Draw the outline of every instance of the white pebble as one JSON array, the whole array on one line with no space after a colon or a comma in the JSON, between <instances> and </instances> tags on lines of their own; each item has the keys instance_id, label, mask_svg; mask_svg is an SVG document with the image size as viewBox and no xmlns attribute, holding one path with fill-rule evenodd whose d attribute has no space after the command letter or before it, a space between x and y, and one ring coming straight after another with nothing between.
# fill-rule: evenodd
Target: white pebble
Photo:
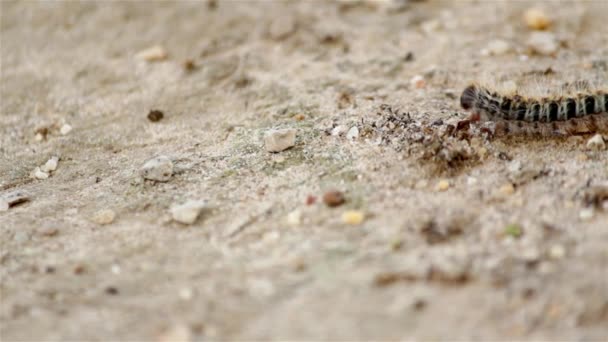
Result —
<instances>
[{"instance_id":1,"label":"white pebble","mask_svg":"<svg viewBox=\"0 0 608 342\"><path fill-rule=\"evenodd\" d=\"M275 17L271 23L269 29L269 36L273 39L277 40L281 40L286 38L293 33L296 29L296 21L294 17L289 15L280 15L282 16Z\"/></svg>"},{"instance_id":2,"label":"white pebble","mask_svg":"<svg viewBox=\"0 0 608 342\"><path fill-rule=\"evenodd\" d=\"M522 170L522 165L521 161L517 160L514 160L510 162L508 166L508 170L510 173L514 173L518 172Z\"/></svg>"},{"instance_id":3,"label":"white pebble","mask_svg":"<svg viewBox=\"0 0 608 342\"><path fill-rule=\"evenodd\" d=\"M437 31L441 28L441 24L439 20L435 19L431 19L433 20L428 20L422 23L420 26L423 32L427 34L429 34L433 33Z\"/></svg>"},{"instance_id":4,"label":"white pebble","mask_svg":"<svg viewBox=\"0 0 608 342\"><path fill-rule=\"evenodd\" d=\"M161 182L165 182L169 181L173 173L173 163L168 157L164 156L158 156L145 162L140 171L141 176L145 179L157 181Z\"/></svg>"},{"instance_id":5,"label":"white pebble","mask_svg":"<svg viewBox=\"0 0 608 342\"><path fill-rule=\"evenodd\" d=\"M584 208L586 209L582 209L579 213L579 216L581 220L585 220L586 221L592 219L595 213L593 208Z\"/></svg>"},{"instance_id":6,"label":"white pebble","mask_svg":"<svg viewBox=\"0 0 608 342\"><path fill-rule=\"evenodd\" d=\"M549 256L554 259L560 259L564 257L566 253L564 246L560 245L554 245L550 247L549 252Z\"/></svg>"},{"instance_id":7,"label":"white pebble","mask_svg":"<svg viewBox=\"0 0 608 342\"><path fill-rule=\"evenodd\" d=\"M294 146L296 137L296 129L290 129L271 130L266 132L264 140L265 142L265 147L268 152L280 152Z\"/></svg>"},{"instance_id":8,"label":"white pebble","mask_svg":"<svg viewBox=\"0 0 608 342\"><path fill-rule=\"evenodd\" d=\"M333 136L339 136L347 132L348 128L347 126L343 125L338 125L332 129L331 134Z\"/></svg>"},{"instance_id":9,"label":"white pebble","mask_svg":"<svg viewBox=\"0 0 608 342\"><path fill-rule=\"evenodd\" d=\"M186 324L180 323L173 326L162 333L156 340L159 342L189 342L193 340L192 333L189 327Z\"/></svg>"},{"instance_id":10,"label":"white pebble","mask_svg":"<svg viewBox=\"0 0 608 342\"><path fill-rule=\"evenodd\" d=\"M346 137L348 138L346 139L353 140L359 137L359 131L358 127L354 126L347 132Z\"/></svg>"},{"instance_id":11,"label":"white pebble","mask_svg":"<svg viewBox=\"0 0 608 342\"><path fill-rule=\"evenodd\" d=\"M58 165L58 160L60 159L56 156L52 156L41 168L41 170L44 172L51 172L56 170Z\"/></svg>"},{"instance_id":12,"label":"white pebble","mask_svg":"<svg viewBox=\"0 0 608 342\"><path fill-rule=\"evenodd\" d=\"M121 267L119 265L115 264L113 264L110 269L113 274L118 275L121 273Z\"/></svg>"},{"instance_id":13,"label":"white pebble","mask_svg":"<svg viewBox=\"0 0 608 342\"><path fill-rule=\"evenodd\" d=\"M603 138L601 134L596 134L591 138L589 139L586 145L588 149L601 150L602 150L606 149L606 145Z\"/></svg>"},{"instance_id":14,"label":"white pebble","mask_svg":"<svg viewBox=\"0 0 608 342\"><path fill-rule=\"evenodd\" d=\"M527 42L527 46L534 52L543 55L552 55L556 53L559 47L557 40L554 34L549 32L533 32L529 37Z\"/></svg>"},{"instance_id":15,"label":"white pebble","mask_svg":"<svg viewBox=\"0 0 608 342\"><path fill-rule=\"evenodd\" d=\"M104 225L112 223L116 217L116 215L114 211L110 209L102 209L94 214L92 218L93 222L98 223L96 224Z\"/></svg>"},{"instance_id":16,"label":"white pebble","mask_svg":"<svg viewBox=\"0 0 608 342\"><path fill-rule=\"evenodd\" d=\"M61 135L65 135L69 134L72 130L72 126L68 124L63 124L60 129L60 133Z\"/></svg>"},{"instance_id":17,"label":"white pebble","mask_svg":"<svg viewBox=\"0 0 608 342\"><path fill-rule=\"evenodd\" d=\"M487 54L492 55L500 55L508 53L511 49L511 47L509 43L503 40L497 39L490 42L489 42L486 48Z\"/></svg>"},{"instance_id":18,"label":"white pebble","mask_svg":"<svg viewBox=\"0 0 608 342\"><path fill-rule=\"evenodd\" d=\"M300 224L301 223L302 213L300 210L296 209L288 214L287 217L287 222L289 225L296 226Z\"/></svg>"},{"instance_id":19,"label":"white pebble","mask_svg":"<svg viewBox=\"0 0 608 342\"><path fill-rule=\"evenodd\" d=\"M41 170L40 167L36 167L34 171L33 172L33 177L37 179L47 179L49 176L49 174Z\"/></svg>"},{"instance_id":20,"label":"white pebble","mask_svg":"<svg viewBox=\"0 0 608 342\"><path fill-rule=\"evenodd\" d=\"M206 207L206 202L197 200L189 200L182 204L172 206L170 210L173 220L180 223L189 225L195 222L199 216L201 211Z\"/></svg>"},{"instance_id":21,"label":"white pebble","mask_svg":"<svg viewBox=\"0 0 608 342\"><path fill-rule=\"evenodd\" d=\"M161 46L160 45L156 45L138 52L136 55L137 58L142 59L149 62L165 60L168 56L168 54L166 50Z\"/></svg>"},{"instance_id":22,"label":"white pebble","mask_svg":"<svg viewBox=\"0 0 608 342\"><path fill-rule=\"evenodd\" d=\"M193 293L192 289L188 288L183 288L179 290L179 295L180 299L187 301L193 298Z\"/></svg>"}]
</instances>

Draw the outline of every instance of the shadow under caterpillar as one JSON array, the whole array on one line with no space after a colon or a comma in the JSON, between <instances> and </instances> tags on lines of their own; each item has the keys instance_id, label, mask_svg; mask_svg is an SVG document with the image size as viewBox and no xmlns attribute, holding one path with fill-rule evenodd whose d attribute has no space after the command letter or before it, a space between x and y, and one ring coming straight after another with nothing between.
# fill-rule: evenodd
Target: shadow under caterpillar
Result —
<instances>
[{"instance_id":1,"label":"shadow under caterpillar","mask_svg":"<svg viewBox=\"0 0 608 342\"><path fill-rule=\"evenodd\" d=\"M516 92L512 94L502 94L487 87L477 84L467 86L460 97L461 108L471 112L471 116L466 121L483 123L483 129L494 135L498 136L510 134L552 136L560 136L608 131L608 89L592 89L587 82L578 82L561 89L561 95L541 96L537 97L520 95Z\"/></svg>"}]
</instances>

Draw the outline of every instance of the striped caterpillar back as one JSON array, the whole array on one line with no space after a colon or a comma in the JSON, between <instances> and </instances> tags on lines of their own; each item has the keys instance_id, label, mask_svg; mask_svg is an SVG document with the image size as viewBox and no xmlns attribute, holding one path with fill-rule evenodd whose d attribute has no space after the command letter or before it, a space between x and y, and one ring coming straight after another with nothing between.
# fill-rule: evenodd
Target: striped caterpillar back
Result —
<instances>
[{"instance_id":1,"label":"striped caterpillar back","mask_svg":"<svg viewBox=\"0 0 608 342\"><path fill-rule=\"evenodd\" d=\"M498 133L509 134L507 133L524 134L561 135L602 131L608 131L608 92L604 90L586 90L567 96L554 96L538 98L523 97L517 94L510 96L504 95L478 85L470 85L463 92L460 99L461 106L466 110L471 111L474 119L494 122Z\"/></svg>"}]
</instances>

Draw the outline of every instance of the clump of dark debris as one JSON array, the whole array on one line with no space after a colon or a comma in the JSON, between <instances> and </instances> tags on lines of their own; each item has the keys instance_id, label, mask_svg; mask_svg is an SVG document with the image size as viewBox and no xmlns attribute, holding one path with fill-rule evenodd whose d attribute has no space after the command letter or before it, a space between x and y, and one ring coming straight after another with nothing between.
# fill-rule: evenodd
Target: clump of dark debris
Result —
<instances>
[{"instance_id":1,"label":"clump of dark debris","mask_svg":"<svg viewBox=\"0 0 608 342\"><path fill-rule=\"evenodd\" d=\"M361 135L375 141L379 144L390 145L398 151L403 151L411 155L418 155L421 162L433 164L435 173L457 173L466 167L479 163L481 153L470 144L471 138L463 129L459 129L456 125L446 124L441 120L437 120L429 124L425 124L412 118L411 114L393 108L389 105L383 104L376 113L376 117L369 122L363 120L359 129L362 133Z\"/></svg>"},{"instance_id":2,"label":"clump of dark debris","mask_svg":"<svg viewBox=\"0 0 608 342\"><path fill-rule=\"evenodd\" d=\"M592 207L596 209L602 210L603 209L608 210L608 185L598 185L590 187L583 191L582 196L583 204L588 207Z\"/></svg>"}]
</instances>

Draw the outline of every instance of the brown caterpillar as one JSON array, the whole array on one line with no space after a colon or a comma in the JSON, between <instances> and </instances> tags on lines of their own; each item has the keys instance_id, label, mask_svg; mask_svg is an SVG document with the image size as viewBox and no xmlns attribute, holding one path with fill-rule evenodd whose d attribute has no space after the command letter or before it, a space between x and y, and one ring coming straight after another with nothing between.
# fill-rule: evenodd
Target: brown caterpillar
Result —
<instances>
[{"instance_id":1,"label":"brown caterpillar","mask_svg":"<svg viewBox=\"0 0 608 342\"><path fill-rule=\"evenodd\" d=\"M468 120L472 122L481 121L486 123L486 127L495 135L515 134L540 135L546 136L555 135L569 135L604 131L608 131L608 91L604 89L592 89L587 82L578 82L571 85L567 85L561 90L562 94L550 96L532 97L522 96L518 94L509 95L501 94L486 87L476 84L466 87L460 98L462 108L472 113Z\"/></svg>"}]
</instances>

